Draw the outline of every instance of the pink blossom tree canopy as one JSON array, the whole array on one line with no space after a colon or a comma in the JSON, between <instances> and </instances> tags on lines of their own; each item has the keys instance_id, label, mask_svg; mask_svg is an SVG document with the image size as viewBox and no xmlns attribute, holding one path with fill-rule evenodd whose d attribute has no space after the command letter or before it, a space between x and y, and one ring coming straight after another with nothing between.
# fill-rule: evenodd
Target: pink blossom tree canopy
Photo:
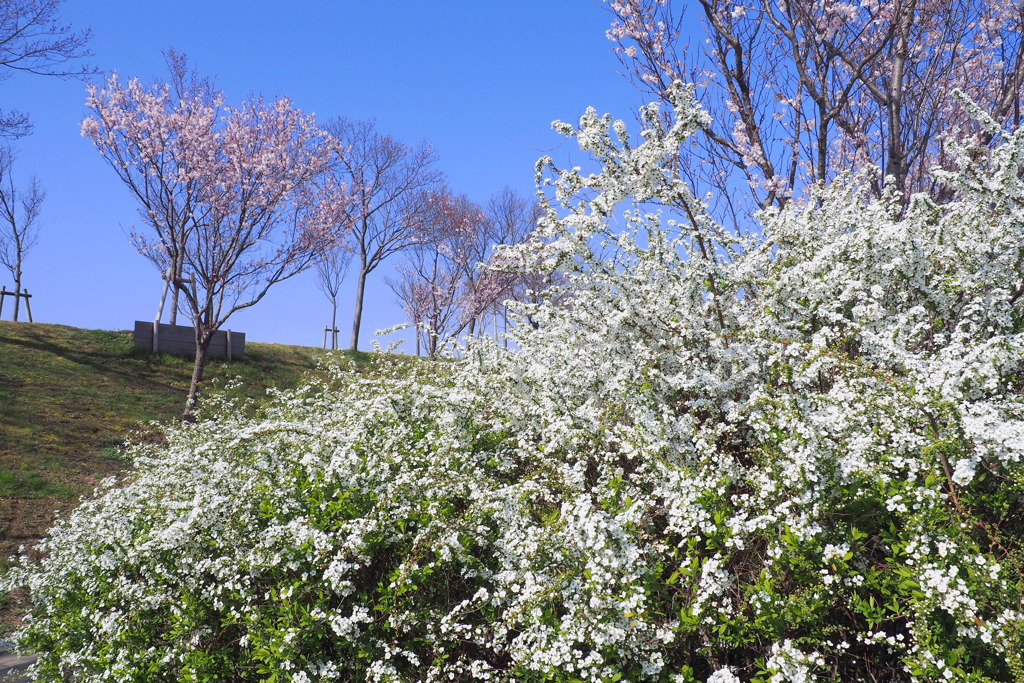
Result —
<instances>
[{"instance_id":1,"label":"pink blossom tree canopy","mask_svg":"<svg viewBox=\"0 0 1024 683\"><path fill-rule=\"evenodd\" d=\"M463 195L454 195L445 187L427 199L421 239L409 249L405 259L395 266L399 277L386 279L412 322L417 326L417 354L422 343L430 357L434 357L439 349L439 341L459 333L473 320L472 303L473 293L466 273L474 271L477 261L475 248L485 216L480 207Z\"/></svg>"},{"instance_id":2,"label":"pink blossom tree canopy","mask_svg":"<svg viewBox=\"0 0 1024 683\"><path fill-rule=\"evenodd\" d=\"M196 360L185 415L191 415L212 336L234 312L260 302L271 286L308 268L323 250L337 241L336 217L346 194L324 176L336 153L332 139L284 96L271 102L257 95L237 106L226 105L223 94L188 71L184 57L171 51L168 56L172 83L145 85L136 79L124 83L115 72L102 87L91 84L86 104L92 113L81 123L82 134L92 142L139 202L141 225L131 236L139 251L170 277L172 286L182 295L196 330Z\"/></svg>"},{"instance_id":3,"label":"pink blossom tree canopy","mask_svg":"<svg viewBox=\"0 0 1024 683\"><path fill-rule=\"evenodd\" d=\"M420 242L408 250L405 259L396 265L397 277L387 279L412 324L417 326L417 354L422 343L429 356L437 354L439 342L467 332L470 337L481 332L488 317L497 324L504 311L498 310L505 299L531 297L533 292L544 288L543 276L507 267L498 248L522 244L528 240L539 216L539 208L506 186L491 197L484 208L462 195L455 195L446 189L431 195L423 237Z\"/></svg>"}]
</instances>

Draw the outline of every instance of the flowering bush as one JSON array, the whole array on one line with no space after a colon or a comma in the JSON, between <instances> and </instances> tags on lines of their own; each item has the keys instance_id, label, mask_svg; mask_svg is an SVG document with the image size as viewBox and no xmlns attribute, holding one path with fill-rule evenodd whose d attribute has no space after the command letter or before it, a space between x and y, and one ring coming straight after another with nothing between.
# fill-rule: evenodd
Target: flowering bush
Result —
<instances>
[{"instance_id":1,"label":"flowering bush","mask_svg":"<svg viewBox=\"0 0 1024 683\"><path fill-rule=\"evenodd\" d=\"M35 673L43 680L215 681L438 680L610 681L1011 680L1023 677L1024 307L1024 133L1011 132L987 158L961 148L961 169L944 175L961 193L946 206L916 196L903 216L895 197L869 198L869 175L853 175L761 219L763 230L741 238L713 223L672 164L679 146L707 119L686 87L674 87L674 113L645 108L642 141L634 145L624 125L588 111L578 126L558 125L601 165L596 174L539 163L541 183L554 189L533 244L507 251L501 261L566 273L546 302L518 309L536 323L514 329L512 350L478 338L463 361L397 372L383 361L373 378L339 369L332 381L274 397L248 419L209 405L205 422L168 428L167 444L134 446L135 472L84 503L50 533L38 562L24 561L6 576L4 587L28 586L35 606L20 643L42 653Z\"/></svg>"}]
</instances>

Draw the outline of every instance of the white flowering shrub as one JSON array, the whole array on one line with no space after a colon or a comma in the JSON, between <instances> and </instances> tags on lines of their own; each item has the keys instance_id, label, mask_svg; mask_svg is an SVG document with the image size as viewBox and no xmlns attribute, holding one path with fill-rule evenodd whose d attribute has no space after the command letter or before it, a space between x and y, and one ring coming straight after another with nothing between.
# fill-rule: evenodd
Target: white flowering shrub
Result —
<instances>
[{"instance_id":1,"label":"white flowering shrub","mask_svg":"<svg viewBox=\"0 0 1024 683\"><path fill-rule=\"evenodd\" d=\"M205 681L771 681L1010 681L1024 678L1024 508L1024 133L1009 133L988 157L962 149L960 170L944 174L960 194L942 207L917 197L903 216L893 198L870 199L867 175L848 177L779 213L761 216L763 231L742 239L715 224L672 164L679 147L706 119L687 88L676 87L674 112L645 109L642 140L631 142L625 126L588 111L577 127L559 124L600 166L596 173L538 164L540 183L554 189L534 243L506 253L503 262L562 270L566 284L519 311L533 322L514 329L512 350L479 338L461 361L395 372L383 361L373 377L340 370L331 382L274 397L251 418L208 407L204 422L167 428L167 444L134 447L136 472L107 487L54 528L35 561L24 560L3 578L3 588L28 587L35 605L19 643L42 654L34 673L41 680Z\"/></svg>"}]
</instances>

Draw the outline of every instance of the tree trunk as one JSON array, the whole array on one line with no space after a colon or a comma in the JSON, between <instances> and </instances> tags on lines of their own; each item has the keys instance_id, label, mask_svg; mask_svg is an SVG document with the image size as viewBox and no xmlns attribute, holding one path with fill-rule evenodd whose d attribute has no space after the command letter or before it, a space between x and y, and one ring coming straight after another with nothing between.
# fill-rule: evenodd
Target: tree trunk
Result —
<instances>
[{"instance_id":1,"label":"tree trunk","mask_svg":"<svg viewBox=\"0 0 1024 683\"><path fill-rule=\"evenodd\" d=\"M13 321L17 322L19 317L20 300L21 292L21 275L20 268L17 268L15 274L15 295L14 306Z\"/></svg>"},{"instance_id":2,"label":"tree trunk","mask_svg":"<svg viewBox=\"0 0 1024 683\"><path fill-rule=\"evenodd\" d=\"M169 318L169 325L176 325L179 292L177 286L172 286L171 288L172 292L172 303Z\"/></svg>"},{"instance_id":3,"label":"tree trunk","mask_svg":"<svg viewBox=\"0 0 1024 683\"><path fill-rule=\"evenodd\" d=\"M911 1L901 15L896 18L898 35L891 64L889 79L888 99L886 103L888 119L888 152L884 174L894 176L897 188L904 193L907 173L906 162L907 151L903 139L903 99L905 87L905 71L910 51L909 35L917 4Z\"/></svg>"},{"instance_id":4,"label":"tree trunk","mask_svg":"<svg viewBox=\"0 0 1024 683\"><path fill-rule=\"evenodd\" d=\"M198 397L198 386L202 380L208 355L209 347L212 341L214 330L196 329L196 346L195 361L188 395L182 420L186 422L195 422L193 413Z\"/></svg>"},{"instance_id":5,"label":"tree trunk","mask_svg":"<svg viewBox=\"0 0 1024 683\"><path fill-rule=\"evenodd\" d=\"M818 111L817 155L816 170L816 179L823 184L827 181L828 145L828 121L827 117L828 113L823 105L819 104Z\"/></svg>"},{"instance_id":6,"label":"tree trunk","mask_svg":"<svg viewBox=\"0 0 1024 683\"><path fill-rule=\"evenodd\" d=\"M175 325L177 316L179 301L179 293L178 284L182 276L183 264L183 260L180 256L174 262L171 275L172 293L172 305L170 313L169 324Z\"/></svg>"},{"instance_id":7,"label":"tree trunk","mask_svg":"<svg viewBox=\"0 0 1024 683\"><path fill-rule=\"evenodd\" d=\"M424 342L426 354L427 353L427 358L434 359L437 351L437 341L436 328L433 324L427 327L428 332L425 336ZM430 321L433 323L436 321L432 320Z\"/></svg>"},{"instance_id":8,"label":"tree trunk","mask_svg":"<svg viewBox=\"0 0 1024 683\"><path fill-rule=\"evenodd\" d=\"M350 350L357 351L358 345L365 283L367 274L365 266L361 267L357 283L354 315Z\"/></svg>"},{"instance_id":9,"label":"tree trunk","mask_svg":"<svg viewBox=\"0 0 1024 683\"><path fill-rule=\"evenodd\" d=\"M477 320L476 317L472 317L467 325L467 329L466 348L468 352L472 344L472 340L475 330Z\"/></svg>"}]
</instances>

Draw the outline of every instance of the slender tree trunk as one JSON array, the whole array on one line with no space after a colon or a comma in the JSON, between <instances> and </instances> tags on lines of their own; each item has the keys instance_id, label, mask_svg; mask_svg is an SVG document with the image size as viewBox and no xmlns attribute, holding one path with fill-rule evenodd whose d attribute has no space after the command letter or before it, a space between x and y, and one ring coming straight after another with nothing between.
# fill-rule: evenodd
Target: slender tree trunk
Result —
<instances>
[{"instance_id":1,"label":"slender tree trunk","mask_svg":"<svg viewBox=\"0 0 1024 683\"><path fill-rule=\"evenodd\" d=\"M19 266L16 270L15 275L15 295L14 306L13 321L17 322L19 317L20 299L22 279L21 276L20 263Z\"/></svg>"},{"instance_id":2,"label":"slender tree trunk","mask_svg":"<svg viewBox=\"0 0 1024 683\"><path fill-rule=\"evenodd\" d=\"M466 346L468 352L472 344L472 340L474 333L477 319L474 317L470 319L467 327L467 331Z\"/></svg>"},{"instance_id":3,"label":"slender tree trunk","mask_svg":"<svg viewBox=\"0 0 1024 683\"><path fill-rule=\"evenodd\" d=\"M177 284L180 280L182 276L183 265L182 258L178 257L174 262L171 275L172 281L172 305L168 324L175 325L178 311L179 291Z\"/></svg>"},{"instance_id":4,"label":"slender tree trunk","mask_svg":"<svg viewBox=\"0 0 1024 683\"><path fill-rule=\"evenodd\" d=\"M356 297L350 350L356 351L358 347L358 342L361 322L361 318L365 283L367 273L364 265L360 269L356 290Z\"/></svg>"},{"instance_id":5,"label":"slender tree trunk","mask_svg":"<svg viewBox=\"0 0 1024 683\"><path fill-rule=\"evenodd\" d=\"M214 330L209 330L197 328L196 333L196 348L195 361L188 395L182 420L188 422L195 421L193 413L198 397L198 388L203 377L210 345L212 341Z\"/></svg>"},{"instance_id":6,"label":"slender tree trunk","mask_svg":"<svg viewBox=\"0 0 1024 683\"><path fill-rule=\"evenodd\" d=\"M436 333L436 320L432 320L429 322L434 323L429 326L429 332L425 338L425 345L428 358L434 359L436 354L438 339Z\"/></svg>"},{"instance_id":7,"label":"slender tree trunk","mask_svg":"<svg viewBox=\"0 0 1024 683\"><path fill-rule=\"evenodd\" d=\"M889 122L889 135L887 160L884 173L894 177L899 190L904 191L907 173L906 162L906 150L903 139L902 105L905 86L905 71L910 49L909 38L910 28L916 9L916 3L911 2L900 17L896 19L899 23L894 55L890 72L888 98L886 103Z\"/></svg>"},{"instance_id":8,"label":"slender tree trunk","mask_svg":"<svg viewBox=\"0 0 1024 683\"><path fill-rule=\"evenodd\" d=\"M817 155L816 169L816 174L817 180L823 183L827 180L828 140L828 121L827 117L828 113L824 105L819 104L818 111Z\"/></svg>"}]
</instances>

